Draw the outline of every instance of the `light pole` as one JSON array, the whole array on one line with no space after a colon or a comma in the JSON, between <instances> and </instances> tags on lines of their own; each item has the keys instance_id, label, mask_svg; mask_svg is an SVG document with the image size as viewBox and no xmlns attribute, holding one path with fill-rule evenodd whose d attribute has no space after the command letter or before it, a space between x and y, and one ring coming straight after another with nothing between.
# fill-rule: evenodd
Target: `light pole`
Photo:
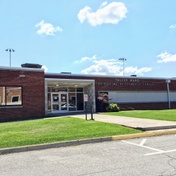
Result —
<instances>
[{"instance_id":1,"label":"light pole","mask_svg":"<svg viewBox=\"0 0 176 176\"><path fill-rule=\"evenodd\" d=\"M11 68L11 52L15 52L15 50L10 48L5 50L8 52L9 52L9 65Z\"/></svg>"},{"instance_id":2,"label":"light pole","mask_svg":"<svg viewBox=\"0 0 176 176\"><path fill-rule=\"evenodd\" d=\"M123 63L123 77L124 75L124 62L128 59L124 58L119 58L119 61L120 59Z\"/></svg>"}]
</instances>

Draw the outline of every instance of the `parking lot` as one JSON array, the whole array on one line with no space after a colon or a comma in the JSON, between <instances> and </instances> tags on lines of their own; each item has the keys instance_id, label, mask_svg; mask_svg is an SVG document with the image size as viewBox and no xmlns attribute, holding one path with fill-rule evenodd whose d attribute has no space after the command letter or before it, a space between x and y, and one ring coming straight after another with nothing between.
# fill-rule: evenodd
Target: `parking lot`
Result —
<instances>
[{"instance_id":1,"label":"parking lot","mask_svg":"<svg viewBox=\"0 0 176 176\"><path fill-rule=\"evenodd\" d=\"M1 176L16 176L20 175L27 176L41 176L45 175L58 176L66 176L64 175L75 176L116 176L114 175L125 176L127 175L134 176L142 175L147 176L167 176L176 175L176 135L165 135L156 137L142 138L127 140L115 141L81 145L77 146L68 147L28 152L3 155L0 155L0 170Z\"/></svg>"},{"instance_id":2,"label":"parking lot","mask_svg":"<svg viewBox=\"0 0 176 176\"><path fill-rule=\"evenodd\" d=\"M176 152L176 135L172 135L170 136L166 136L165 140L163 142L163 137L149 138L138 139L128 140L130 141L122 140L122 142L123 142L130 145L133 145L140 148L146 149L150 152L143 155L147 156L152 155L156 155L168 153Z\"/></svg>"}]
</instances>

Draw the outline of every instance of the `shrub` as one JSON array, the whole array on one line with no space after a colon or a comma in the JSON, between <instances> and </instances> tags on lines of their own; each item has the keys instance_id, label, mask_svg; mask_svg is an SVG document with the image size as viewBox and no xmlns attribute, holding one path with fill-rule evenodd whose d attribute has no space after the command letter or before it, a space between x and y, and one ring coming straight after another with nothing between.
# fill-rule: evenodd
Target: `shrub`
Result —
<instances>
[{"instance_id":1,"label":"shrub","mask_svg":"<svg viewBox=\"0 0 176 176\"><path fill-rule=\"evenodd\" d=\"M110 103L109 106L107 106L106 110L109 112L116 112L120 111L120 109L118 105L114 103Z\"/></svg>"},{"instance_id":2,"label":"shrub","mask_svg":"<svg viewBox=\"0 0 176 176\"><path fill-rule=\"evenodd\" d=\"M125 111L128 110L124 107L120 107L120 111Z\"/></svg>"},{"instance_id":3,"label":"shrub","mask_svg":"<svg viewBox=\"0 0 176 176\"><path fill-rule=\"evenodd\" d=\"M134 110L134 108L132 107L128 107L127 110Z\"/></svg>"}]
</instances>

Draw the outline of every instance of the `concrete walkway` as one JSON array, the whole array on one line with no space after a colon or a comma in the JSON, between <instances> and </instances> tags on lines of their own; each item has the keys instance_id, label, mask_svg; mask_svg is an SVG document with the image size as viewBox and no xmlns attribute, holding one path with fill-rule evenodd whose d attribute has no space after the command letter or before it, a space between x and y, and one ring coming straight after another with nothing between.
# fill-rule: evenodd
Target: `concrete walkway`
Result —
<instances>
[{"instance_id":1,"label":"concrete walkway","mask_svg":"<svg viewBox=\"0 0 176 176\"><path fill-rule=\"evenodd\" d=\"M118 124L125 126L130 127L137 129L141 129L145 131L155 130L159 130L170 129L176 128L176 122L166 121L160 120L144 119L128 117L116 116L105 115L99 114L93 114L93 116L94 120L98 121L111 123ZM85 120L85 114L80 114L82 115L74 115L71 117L84 118ZM91 116L89 113L87 116L88 121L90 118L91 120Z\"/></svg>"}]
</instances>

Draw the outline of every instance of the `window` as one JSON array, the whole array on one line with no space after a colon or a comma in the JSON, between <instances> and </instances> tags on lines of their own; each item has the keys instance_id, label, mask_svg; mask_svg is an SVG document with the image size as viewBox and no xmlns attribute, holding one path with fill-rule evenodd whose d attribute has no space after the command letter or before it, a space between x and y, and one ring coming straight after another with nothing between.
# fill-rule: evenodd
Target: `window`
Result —
<instances>
[{"instance_id":1,"label":"window","mask_svg":"<svg viewBox=\"0 0 176 176\"><path fill-rule=\"evenodd\" d=\"M69 95L69 111L75 111L76 109L76 97L75 93L69 93L68 97Z\"/></svg>"},{"instance_id":2,"label":"window","mask_svg":"<svg viewBox=\"0 0 176 176\"><path fill-rule=\"evenodd\" d=\"M0 106L5 106L22 105L22 87L7 87L3 86L2 88L0 85Z\"/></svg>"},{"instance_id":3,"label":"window","mask_svg":"<svg viewBox=\"0 0 176 176\"><path fill-rule=\"evenodd\" d=\"M77 92L83 92L83 88L77 88Z\"/></svg>"},{"instance_id":4,"label":"window","mask_svg":"<svg viewBox=\"0 0 176 176\"><path fill-rule=\"evenodd\" d=\"M13 96L12 98L12 102L18 102L19 100L19 96Z\"/></svg>"}]
</instances>

